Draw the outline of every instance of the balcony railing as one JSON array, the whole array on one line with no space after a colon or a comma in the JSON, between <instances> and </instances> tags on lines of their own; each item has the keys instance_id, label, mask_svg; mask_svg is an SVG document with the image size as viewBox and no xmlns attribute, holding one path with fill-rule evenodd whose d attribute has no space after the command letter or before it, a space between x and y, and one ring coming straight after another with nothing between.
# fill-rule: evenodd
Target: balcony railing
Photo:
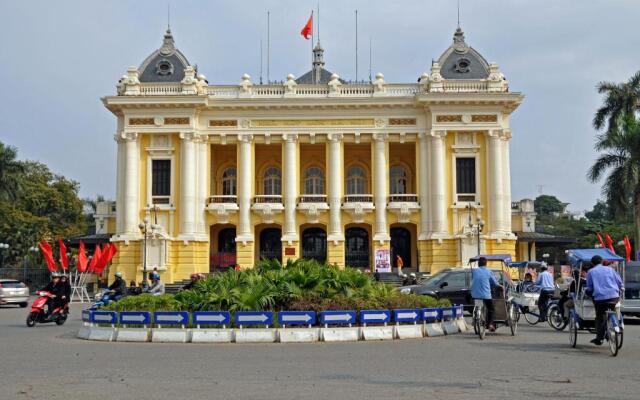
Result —
<instances>
[{"instance_id":1,"label":"balcony railing","mask_svg":"<svg viewBox=\"0 0 640 400\"><path fill-rule=\"evenodd\" d=\"M344 197L344 202L347 203L352 203L363 202L372 203L373 201L373 196L370 194L359 194L357 195L348 195Z\"/></svg>"},{"instance_id":2,"label":"balcony railing","mask_svg":"<svg viewBox=\"0 0 640 400\"><path fill-rule=\"evenodd\" d=\"M237 196L235 195L213 195L209 197L209 204L219 204L224 203L222 204L231 203L237 203Z\"/></svg>"},{"instance_id":3,"label":"balcony railing","mask_svg":"<svg viewBox=\"0 0 640 400\"><path fill-rule=\"evenodd\" d=\"M417 203L418 201L418 196L415 194L394 194L390 195L388 200L390 203L393 202L413 202Z\"/></svg>"},{"instance_id":4,"label":"balcony railing","mask_svg":"<svg viewBox=\"0 0 640 400\"><path fill-rule=\"evenodd\" d=\"M303 195L299 197L299 202L302 203L326 203L327 196L323 194L316 194L312 195Z\"/></svg>"},{"instance_id":5,"label":"balcony railing","mask_svg":"<svg viewBox=\"0 0 640 400\"><path fill-rule=\"evenodd\" d=\"M254 204L271 203L282 203L282 196L280 195L256 195L254 198Z\"/></svg>"}]
</instances>

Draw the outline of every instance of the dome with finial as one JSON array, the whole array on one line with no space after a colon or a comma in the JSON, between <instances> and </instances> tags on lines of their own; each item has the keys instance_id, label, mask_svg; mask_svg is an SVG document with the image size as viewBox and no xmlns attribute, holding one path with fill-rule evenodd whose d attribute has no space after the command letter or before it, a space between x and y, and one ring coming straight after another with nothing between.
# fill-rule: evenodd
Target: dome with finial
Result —
<instances>
[{"instance_id":1,"label":"dome with finial","mask_svg":"<svg viewBox=\"0 0 640 400\"><path fill-rule=\"evenodd\" d=\"M453 38L453 44L439 57L438 62L441 67L441 74L444 79L486 79L489 75L489 65L483 56L473 48L466 43L463 30L458 26Z\"/></svg>"},{"instance_id":2,"label":"dome with finial","mask_svg":"<svg viewBox=\"0 0 640 400\"><path fill-rule=\"evenodd\" d=\"M332 72L324 68L325 63L324 58L324 50L320 44L319 40L312 50L313 56L312 69L295 80L297 84L327 84L331 80ZM344 83L342 79L339 80Z\"/></svg>"},{"instance_id":3,"label":"dome with finial","mask_svg":"<svg viewBox=\"0 0 640 400\"><path fill-rule=\"evenodd\" d=\"M139 78L140 82L180 82L184 77L184 69L190 65L188 61L181 51L175 47L175 43L170 28L167 28L161 47L146 58L141 65L139 69Z\"/></svg>"}]
</instances>

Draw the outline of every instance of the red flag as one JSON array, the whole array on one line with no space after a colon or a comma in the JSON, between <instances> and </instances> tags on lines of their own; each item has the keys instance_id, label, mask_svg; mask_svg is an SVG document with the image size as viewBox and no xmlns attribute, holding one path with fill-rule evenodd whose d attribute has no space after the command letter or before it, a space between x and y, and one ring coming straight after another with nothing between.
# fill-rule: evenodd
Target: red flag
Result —
<instances>
[{"instance_id":1,"label":"red flag","mask_svg":"<svg viewBox=\"0 0 640 400\"><path fill-rule=\"evenodd\" d=\"M48 269L51 272L55 272L58 268L54 260L52 248L48 242L43 240L43 241L39 243L39 246L41 250Z\"/></svg>"},{"instance_id":2,"label":"red flag","mask_svg":"<svg viewBox=\"0 0 640 400\"><path fill-rule=\"evenodd\" d=\"M59 250L60 262L63 270L68 270L69 261L68 260L66 245L64 243L60 238L59 243Z\"/></svg>"},{"instance_id":3,"label":"red flag","mask_svg":"<svg viewBox=\"0 0 640 400\"><path fill-rule=\"evenodd\" d=\"M612 253L616 254L613 244L613 241L609 234L605 234L605 238L607 243L607 247Z\"/></svg>"},{"instance_id":4,"label":"red flag","mask_svg":"<svg viewBox=\"0 0 640 400\"><path fill-rule=\"evenodd\" d=\"M77 268L78 272L83 273L87 270L88 259L86 255L85 248L84 244L82 240L80 240L77 264Z\"/></svg>"},{"instance_id":5,"label":"red flag","mask_svg":"<svg viewBox=\"0 0 640 400\"><path fill-rule=\"evenodd\" d=\"M597 237L602 247L602 248L606 248L607 247L604 242L602 237L599 232L596 232Z\"/></svg>"},{"instance_id":6,"label":"red flag","mask_svg":"<svg viewBox=\"0 0 640 400\"><path fill-rule=\"evenodd\" d=\"M313 32L313 10L311 14L311 15L307 22L302 29L300 33L304 38L308 40L312 36Z\"/></svg>"},{"instance_id":7,"label":"red flag","mask_svg":"<svg viewBox=\"0 0 640 400\"><path fill-rule=\"evenodd\" d=\"M630 241L627 235L625 235L623 240L624 242L625 251L626 255L626 260L627 262L631 261L631 257L632 249Z\"/></svg>"},{"instance_id":8,"label":"red flag","mask_svg":"<svg viewBox=\"0 0 640 400\"><path fill-rule=\"evenodd\" d=\"M101 274L108 263L115 254L116 250L115 245L108 243L103 247L101 256L94 269L96 274Z\"/></svg>"},{"instance_id":9,"label":"red flag","mask_svg":"<svg viewBox=\"0 0 640 400\"><path fill-rule=\"evenodd\" d=\"M91 260L88 267L88 272L93 273L95 273L95 268L101 257L102 252L99 245L97 243Z\"/></svg>"}]
</instances>

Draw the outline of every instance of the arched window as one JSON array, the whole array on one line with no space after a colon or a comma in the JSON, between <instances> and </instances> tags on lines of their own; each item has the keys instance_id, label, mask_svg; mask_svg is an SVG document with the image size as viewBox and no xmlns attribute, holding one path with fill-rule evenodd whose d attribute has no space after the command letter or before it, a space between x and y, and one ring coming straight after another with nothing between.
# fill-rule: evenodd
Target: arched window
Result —
<instances>
[{"instance_id":1,"label":"arched window","mask_svg":"<svg viewBox=\"0 0 640 400\"><path fill-rule=\"evenodd\" d=\"M264 195L281 195L281 172L279 168L275 167L268 167L264 173L263 178L263 183Z\"/></svg>"},{"instance_id":2,"label":"arched window","mask_svg":"<svg viewBox=\"0 0 640 400\"><path fill-rule=\"evenodd\" d=\"M359 166L353 166L348 169L347 176L347 194L350 195L365 194L366 183L366 179L364 169Z\"/></svg>"},{"instance_id":3,"label":"arched window","mask_svg":"<svg viewBox=\"0 0 640 400\"><path fill-rule=\"evenodd\" d=\"M390 194L407 194L408 190L407 186L408 182L407 174L405 168L399 165L393 165L390 170Z\"/></svg>"},{"instance_id":4,"label":"arched window","mask_svg":"<svg viewBox=\"0 0 640 400\"><path fill-rule=\"evenodd\" d=\"M236 168L232 167L224 169L222 176L222 194L226 196L230 196L231 195L235 196L237 193L237 175Z\"/></svg>"},{"instance_id":5,"label":"arched window","mask_svg":"<svg viewBox=\"0 0 640 400\"><path fill-rule=\"evenodd\" d=\"M324 175L322 169L318 167L311 167L306 170L305 177L305 194L314 195L324 194Z\"/></svg>"}]
</instances>

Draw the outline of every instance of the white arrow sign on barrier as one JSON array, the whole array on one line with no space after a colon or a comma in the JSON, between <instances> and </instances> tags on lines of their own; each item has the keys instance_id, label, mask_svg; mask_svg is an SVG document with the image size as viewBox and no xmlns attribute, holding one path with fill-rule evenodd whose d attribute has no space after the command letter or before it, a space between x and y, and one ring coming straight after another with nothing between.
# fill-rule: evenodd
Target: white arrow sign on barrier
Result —
<instances>
[{"instance_id":1,"label":"white arrow sign on barrier","mask_svg":"<svg viewBox=\"0 0 640 400\"><path fill-rule=\"evenodd\" d=\"M143 322L145 319L144 315L124 315L121 317L122 321L123 322Z\"/></svg>"},{"instance_id":2,"label":"white arrow sign on barrier","mask_svg":"<svg viewBox=\"0 0 640 400\"><path fill-rule=\"evenodd\" d=\"M350 321L351 319L351 315L349 314L336 314L332 315L327 315L324 317L325 321Z\"/></svg>"},{"instance_id":3,"label":"white arrow sign on barrier","mask_svg":"<svg viewBox=\"0 0 640 400\"><path fill-rule=\"evenodd\" d=\"M156 321L157 323L162 322L173 322L180 323L184 322L184 318L183 315L161 315L163 316L158 316L156 317Z\"/></svg>"},{"instance_id":4,"label":"white arrow sign on barrier","mask_svg":"<svg viewBox=\"0 0 640 400\"><path fill-rule=\"evenodd\" d=\"M106 315L94 314L93 318L94 318L95 321L99 321L112 322L113 320L113 319L112 315Z\"/></svg>"},{"instance_id":5,"label":"white arrow sign on barrier","mask_svg":"<svg viewBox=\"0 0 640 400\"><path fill-rule=\"evenodd\" d=\"M237 316L237 322L264 322L268 320L268 318L265 314L262 314L258 315L243 315Z\"/></svg>"},{"instance_id":6,"label":"white arrow sign on barrier","mask_svg":"<svg viewBox=\"0 0 640 400\"><path fill-rule=\"evenodd\" d=\"M425 318L433 318L437 317L437 311L431 311L429 312L425 312L424 315Z\"/></svg>"},{"instance_id":7,"label":"white arrow sign on barrier","mask_svg":"<svg viewBox=\"0 0 640 400\"><path fill-rule=\"evenodd\" d=\"M368 313L363 315L363 319L366 320L383 320L387 318L387 315L383 313Z\"/></svg>"},{"instance_id":8,"label":"white arrow sign on barrier","mask_svg":"<svg viewBox=\"0 0 640 400\"><path fill-rule=\"evenodd\" d=\"M415 319L417 316L416 312L414 311L410 312L400 312L397 314L397 318L408 318Z\"/></svg>"},{"instance_id":9,"label":"white arrow sign on barrier","mask_svg":"<svg viewBox=\"0 0 640 400\"><path fill-rule=\"evenodd\" d=\"M311 320L312 319L310 315L308 314L304 314L306 315L283 315L282 317L282 321L285 322L293 322L302 321L307 322Z\"/></svg>"},{"instance_id":10,"label":"white arrow sign on barrier","mask_svg":"<svg viewBox=\"0 0 640 400\"><path fill-rule=\"evenodd\" d=\"M200 315L197 317L198 321L202 321L203 322L207 321L220 322L225 321L225 316L221 314L217 314L219 315Z\"/></svg>"}]
</instances>

